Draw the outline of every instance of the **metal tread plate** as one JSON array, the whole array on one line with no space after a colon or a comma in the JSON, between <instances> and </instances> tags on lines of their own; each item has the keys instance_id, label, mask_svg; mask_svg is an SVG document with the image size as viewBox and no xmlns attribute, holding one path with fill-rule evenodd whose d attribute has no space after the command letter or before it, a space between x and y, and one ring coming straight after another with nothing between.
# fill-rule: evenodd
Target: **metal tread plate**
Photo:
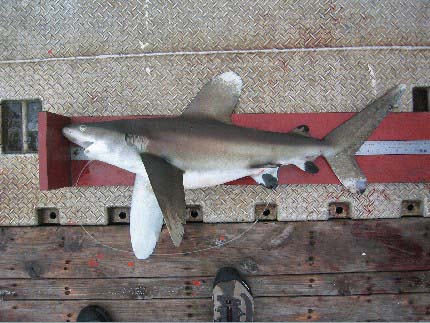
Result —
<instances>
[{"instance_id":1,"label":"metal tread plate","mask_svg":"<svg viewBox=\"0 0 430 323\"><path fill-rule=\"evenodd\" d=\"M0 18L0 60L22 59L158 52L199 51L282 48L301 48L363 46L405 46L430 45L430 29L428 23L430 4L425 0L404 0L358 1L336 0L328 1L310 0L296 1L268 0L253 1L247 0L230 1L226 0L187 0L178 2L173 0L88 1L80 0L74 1L48 0L44 1L16 0L2 1L2 14Z\"/></svg>"},{"instance_id":2,"label":"metal tread plate","mask_svg":"<svg viewBox=\"0 0 430 323\"><path fill-rule=\"evenodd\" d=\"M329 202L346 202L350 204L350 217L355 219L392 218L401 217L402 200L421 200L423 216L430 216L430 184L370 184L365 194L360 196L351 193L338 185L283 185L274 190L268 190L261 186L219 186L211 188L186 191L186 201L188 205L200 205L204 222L242 222L253 221L255 217L254 212L255 205L268 203L277 204L278 214L277 218L281 221L316 220L325 220L329 218ZM37 207L54 207L59 209L60 223L65 225L82 224L108 224L107 207L116 206L129 206L131 201L132 188L123 186L111 187L84 187L63 189L44 192L38 191L37 157L33 155L2 158L1 183L0 225L38 225Z\"/></svg>"},{"instance_id":3,"label":"metal tread plate","mask_svg":"<svg viewBox=\"0 0 430 323\"><path fill-rule=\"evenodd\" d=\"M203 85L216 74L230 70L237 72L243 78L244 86L240 102L235 111L239 113L296 112L341 112L358 111L389 88L400 83L408 85L398 111L412 111L412 86L429 84L430 49L402 49L334 50L314 52L300 51L277 53L263 53L200 55L180 55L116 58L92 58L76 60L59 60L44 62L14 63L0 64L0 99L41 98L44 110L67 115L91 115L180 114L187 104Z\"/></svg>"}]
</instances>

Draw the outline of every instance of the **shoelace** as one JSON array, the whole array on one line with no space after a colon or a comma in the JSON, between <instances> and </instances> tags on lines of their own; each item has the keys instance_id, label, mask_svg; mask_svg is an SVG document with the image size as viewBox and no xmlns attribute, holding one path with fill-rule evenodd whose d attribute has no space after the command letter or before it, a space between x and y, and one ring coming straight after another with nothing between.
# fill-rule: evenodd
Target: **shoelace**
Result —
<instances>
[{"instance_id":1,"label":"shoelace","mask_svg":"<svg viewBox=\"0 0 430 323\"><path fill-rule=\"evenodd\" d=\"M240 322L240 317L244 315L240 307L241 303L240 299L233 297L222 295L218 295L217 300L222 304L217 307L217 310L220 314L220 318L216 322Z\"/></svg>"}]
</instances>

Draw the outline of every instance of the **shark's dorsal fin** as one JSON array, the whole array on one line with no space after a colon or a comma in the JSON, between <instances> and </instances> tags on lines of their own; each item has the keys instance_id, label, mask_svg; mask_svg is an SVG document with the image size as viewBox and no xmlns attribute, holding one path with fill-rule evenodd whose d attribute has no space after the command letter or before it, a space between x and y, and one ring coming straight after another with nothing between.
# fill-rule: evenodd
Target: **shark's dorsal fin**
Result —
<instances>
[{"instance_id":1,"label":"shark's dorsal fin","mask_svg":"<svg viewBox=\"0 0 430 323\"><path fill-rule=\"evenodd\" d=\"M214 77L207 83L203 87L186 108L183 113L182 116L199 117L213 119L231 124L231 115L239 100L242 88L242 80L239 75L233 72L227 72Z\"/></svg>"},{"instance_id":2,"label":"shark's dorsal fin","mask_svg":"<svg viewBox=\"0 0 430 323\"><path fill-rule=\"evenodd\" d=\"M185 199L185 195L183 183L183 172L163 159L153 155L144 153L140 155L145 167L151 185L161 210L172 240L174 245L177 246L181 243L184 232L183 224L185 223L186 206Z\"/></svg>"}]
</instances>

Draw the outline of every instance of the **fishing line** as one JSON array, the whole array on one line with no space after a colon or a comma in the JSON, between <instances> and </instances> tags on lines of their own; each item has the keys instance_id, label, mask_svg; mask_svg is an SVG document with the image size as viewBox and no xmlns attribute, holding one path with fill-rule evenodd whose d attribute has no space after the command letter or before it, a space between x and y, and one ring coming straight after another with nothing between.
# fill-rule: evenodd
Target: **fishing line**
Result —
<instances>
[{"instance_id":1,"label":"fishing line","mask_svg":"<svg viewBox=\"0 0 430 323\"><path fill-rule=\"evenodd\" d=\"M258 222L258 217L249 227L239 234L228 240L224 242L221 242L217 245L189 251L173 253L155 253L151 256L164 256L185 255L192 254L207 251L213 249L218 249L237 240L241 238L255 226ZM83 230L93 241L102 246L111 250L119 252L134 254L133 251L116 248L103 243L97 239L90 233L88 232L82 224L79 225ZM74 186L77 186L82 175L84 171L93 160L89 160L84 166L81 170L78 176ZM268 207L269 203L268 201L265 206L265 210Z\"/></svg>"}]
</instances>

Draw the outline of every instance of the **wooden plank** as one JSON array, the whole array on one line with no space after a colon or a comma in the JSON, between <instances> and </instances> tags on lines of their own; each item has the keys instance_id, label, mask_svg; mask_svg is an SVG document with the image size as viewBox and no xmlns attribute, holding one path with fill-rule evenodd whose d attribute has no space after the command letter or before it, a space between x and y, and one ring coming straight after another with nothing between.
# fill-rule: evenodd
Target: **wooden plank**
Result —
<instances>
[{"instance_id":1,"label":"wooden plank","mask_svg":"<svg viewBox=\"0 0 430 323\"><path fill-rule=\"evenodd\" d=\"M430 270L430 218L405 218L392 220L349 220L281 223L277 222L263 222L256 225L240 240L223 247L186 255L154 256L146 260L137 260L131 252L120 252L101 246L88 236L81 227L16 227L4 228L0 232L0 248L2 252L0 259L0 278L62 278L129 277L214 276L217 269L231 264L247 275L262 275L353 272ZM174 248L167 233L164 229L156 249L156 254L169 254L190 251L215 245L239 235L252 224L207 224L195 223L186 225L184 240L180 248ZM115 248L130 251L130 240L127 226L86 227L98 241Z\"/></svg>"},{"instance_id":2,"label":"wooden plank","mask_svg":"<svg viewBox=\"0 0 430 323\"><path fill-rule=\"evenodd\" d=\"M430 319L430 294L416 294L357 296L350 296L290 297L264 297L255 299L255 321L394 321L414 321ZM124 302L123 300L101 300L96 302L84 300L68 301L8 301L0 302L0 321L75 321L80 309L89 304L97 304L105 307L111 313L114 321L212 321L212 299L171 299L169 300L136 300Z\"/></svg>"},{"instance_id":3,"label":"wooden plank","mask_svg":"<svg viewBox=\"0 0 430 323\"><path fill-rule=\"evenodd\" d=\"M3 296L3 300L36 300L121 299L152 299L207 298L212 296L213 277L178 277L176 278L138 278L104 279L9 279L0 280L0 296ZM430 293L430 272L426 271L416 272L381 272L359 273L300 275L250 276L247 280L255 297L312 296L338 296L403 293Z\"/></svg>"}]
</instances>

